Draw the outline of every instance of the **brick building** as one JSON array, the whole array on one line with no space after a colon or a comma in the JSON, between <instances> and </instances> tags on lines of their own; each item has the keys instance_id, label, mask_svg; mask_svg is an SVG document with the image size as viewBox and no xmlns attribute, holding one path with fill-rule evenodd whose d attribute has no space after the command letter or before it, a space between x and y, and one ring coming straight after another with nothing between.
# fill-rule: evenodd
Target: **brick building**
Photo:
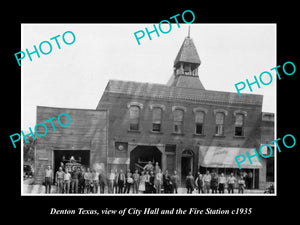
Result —
<instances>
[{"instance_id":1,"label":"brick building","mask_svg":"<svg viewBox=\"0 0 300 225\"><path fill-rule=\"evenodd\" d=\"M261 143L262 103L263 95L244 94L240 97L235 93L206 90L198 75L198 69L201 64L195 45L190 37L186 37L175 59L173 75L166 85L112 80L109 81L103 95L98 104L97 109L108 109L110 113L109 119L108 144L109 148L108 155L108 169L116 167L124 169L128 167L131 169L140 168L148 161L158 161L163 171L167 169L172 172L176 170L184 179L189 171L195 172L199 170L203 172L207 169L228 173L232 172L237 173L238 169L234 157L247 151L251 154L254 148L260 147ZM244 162L243 169L253 174L253 187L258 188L264 184L266 180L265 162L260 163L255 158L253 164ZM275 128L271 127L268 132Z\"/></svg>"},{"instance_id":2,"label":"brick building","mask_svg":"<svg viewBox=\"0 0 300 225\"><path fill-rule=\"evenodd\" d=\"M263 122L262 105L263 95L244 94L240 97L235 93L206 90L198 75L198 69L201 64L195 45L190 37L186 37L174 61L173 74L166 85L114 80L109 81L99 102L96 110L64 109L38 107L37 123L46 120L56 113L68 111L75 120L72 126L63 129L40 140L36 148L37 160L36 166L42 168L44 154L45 161L57 168L57 160L55 155L61 155L58 151L64 151L82 158L84 152L89 152L85 163L88 167L100 163L107 172L113 168L122 169L140 169L149 161L158 162L164 172L167 168L172 174L175 169L181 177L185 178L189 171L195 174L198 170L203 171L215 169L218 173L223 172L227 174L231 172L238 173L238 167L234 159L235 156L249 152L250 156L254 148L259 148L262 143L263 131L270 137L274 131L274 123L263 124L269 128L261 129ZM253 164L245 162L241 165L244 171L253 173L253 188L264 188L267 180L267 173L272 177L272 172L267 172L266 165L266 160L259 162L253 158ZM84 133L88 133L83 142L82 136L75 136Z\"/></svg>"},{"instance_id":3,"label":"brick building","mask_svg":"<svg viewBox=\"0 0 300 225\"><path fill-rule=\"evenodd\" d=\"M37 106L37 123L43 123L50 118L54 117L56 118L62 113L67 113L71 119L70 125L66 127L61 127L58 123L57 119L52 120L56 131L54 131L49 124L47 135L40 138L37 138L35 152L35 183L41 183L44 177L44 171L47 166L50 165L57 171L62 161L68 160L73 156L76 161L80 161L80 164L86 167L92 167L105 168L107 155L107 143L108 139L107 132L108 110L97 110L77 109L63 108L45 107ZM42 125L37 127L37 132L41 134L45 133L45 129ZM62 120L63 125L67 123Z\"/></svg>"}]
</instances>

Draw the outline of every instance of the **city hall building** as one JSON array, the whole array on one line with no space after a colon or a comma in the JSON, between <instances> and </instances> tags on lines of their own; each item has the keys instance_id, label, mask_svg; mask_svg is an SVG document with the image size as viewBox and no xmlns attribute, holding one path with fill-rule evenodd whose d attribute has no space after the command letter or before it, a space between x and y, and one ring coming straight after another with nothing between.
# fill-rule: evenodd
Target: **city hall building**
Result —
<instances>
[{"instance_id":1,"label":"city hall building","mask_svg":"<svg viewBox=\"0 0 300 225\"><path fill-rule=\"evenodd\" d=\"M194 175L199 170L202 174L207 170L228 174L232 172L237 175L240 171L235 161L235 156L247 153L252 154L254 148L258 149L262 145L274 139L274 114L262 112L263 95L242 94L240 98L237 93L206 90L198 75L198 68L202 64L192 39L188 36L184 41L174 61L173 73L167 84L144 83L120 80L110 80L95 110L55 108L37 106L37 124L61 113L68 113L72 120L68 127L63 127L56 126L57 130L52 132L48 128L48 134L44 137L37 140L35 155L36 181L41 181L43 177L43 172L46 165L51 165L56 171L61 162L72 157L83 166L100 169L107 172L113 169L141 169L150 161L154 163L158 162L163 171L168 170L171 174L176 170L183 181L190 170ZM243 171L253 174L253 188L265 188L268 182L274 182L274 158L265 159L261 157L260 161L253 157L251 165L248 160L241 164Z\"/></svg>"}]
</instances>

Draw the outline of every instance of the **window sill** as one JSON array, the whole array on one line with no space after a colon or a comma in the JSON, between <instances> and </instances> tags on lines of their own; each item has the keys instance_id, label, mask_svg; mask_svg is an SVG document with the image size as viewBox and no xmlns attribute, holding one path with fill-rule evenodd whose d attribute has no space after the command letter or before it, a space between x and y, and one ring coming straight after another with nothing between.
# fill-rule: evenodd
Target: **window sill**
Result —
<instances>
[{"instance_id":1,"label":"window sill","mask_svg":"<svg viewBox=\"0 0 300 225\"><path fill-rule=\"evenodd\" d=\"M132 130L128 129L127 132L134 133L141 133L141 130Z\"/></svg>"},{"instance_id":2,"label":"window sill","mask_svg":"<svg viewBox=\"0 0 300 225\"><path fill-rule=\"evenodd\" d=\"M247 137L244 136L233 136L233 138L243 139Z\"/></svg>"},{"instance_id":3,"label":"window sill","mask_svg":"<svg viewBox=\"0 0 300 225\"><path fill-rule=\"evenodd\" d=\"M163 132L161 131L156 131L150 130L149 133L154 134L163 134Z\"/></svg>"},{"instance_id":4,"label":"window sill","mask_svg":"<svg viewBox=\"0 0 300 225\"><path fill-rule=\"evenodd\" d=\"M219 135L215 134L212 136L219 138L225 138L227 136L223 135Z\"/></svg>"},{"instance_id":5,"label":"window sill","mask_svg":"<svg viewBox=\"0 0 300 225\"><path fill-rule=\"evenodd\" d=\"M199 134L195 133L192 135L195 137L205 137L207 135L203 134Z\"/></svg>"},{"instance_id":6,"label":"window sill","mask_svg":"<svg viewBox=\"0 0 300 225\"><path fill-rule=\"evenodd\" d=\"M186 134L182 133L173 132L170 134L175 135L184 136Z\"/></svg>"}]
</instances>

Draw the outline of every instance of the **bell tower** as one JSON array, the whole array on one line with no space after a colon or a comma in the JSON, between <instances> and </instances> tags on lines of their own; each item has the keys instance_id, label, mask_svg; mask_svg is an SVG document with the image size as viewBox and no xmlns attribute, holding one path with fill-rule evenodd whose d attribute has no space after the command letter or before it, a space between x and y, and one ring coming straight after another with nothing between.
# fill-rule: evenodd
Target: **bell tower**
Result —
<instances>
[{"instance_id":1,"label":"bell tower","mask_svg":"<svg viewBox=\"0 0 300 225\"><path fill-rule=\"evenodd\" d=\"M168 83L169 86L175 86L180 87L191 88L204 89L204 87L201 82L198 75L198 67L200 66L201 62L195 46L192 39L190 37L190 27L188 31L188 36L184 39L183 43L174 61L173 72L173 74Z\"/></svg>"}]
</instances>

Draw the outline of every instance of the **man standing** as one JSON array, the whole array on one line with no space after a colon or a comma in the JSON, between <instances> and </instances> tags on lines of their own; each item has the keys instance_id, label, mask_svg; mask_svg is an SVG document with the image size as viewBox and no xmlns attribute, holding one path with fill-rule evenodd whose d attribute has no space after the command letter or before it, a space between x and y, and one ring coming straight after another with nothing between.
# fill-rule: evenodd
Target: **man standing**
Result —
<instances>
[{"instance_id":1,"label":"man standing","mask_svg":"<svg viewBox=\"0 0 300 225\"><path fill-rule=\"evenodd\" d=\"M176 170L175 172L174 170L174 174L171 176L172 188L172 193L174 193L174 191L177 195L178 191L179 177Z\"/></svg>"},{"instance_id":2,"label":"man standing","mask_svg":"<svg viewBox=\"0 0 300 225\"><path fill-rule=\"evenodd\" d=\"M191 172L189 172L188 176L186 178L186 182L187 194L188 194L190 193L191 195L194 189L194 177L193 177Z\"/></svg>"},{"instance_id":3,"label":"man standing","mask_svg":"<svg viewBox=\"0 0 300 225\"><path fill-rule=\"evenodd\" d=\"M161 172L161 169L158 169L158 171L155 176L155 181L156 193L161 193L161 188L163 180L163 176Z\"/></svg>"},{"instance_id":4,"label":"man standing","mask_svg":"<svg viewBox=\"0 0 300 225\"><path fill-rule=\"evenodd\" d=\"M64 180L64 193L69 193L70 189L71 175L69 172L68 168L65 169Z\"/></svg>"},{"instance_id":5,"label":"man standing","mask_svg":"<svg viewBox=\"0 0 300 225\"><path fill-rule=\"evenodd\" d=\"M121 193L119 194L123 193L124 186L125 182L125 176L122 169L120 169L120 172L117 177L118 189L118 193Z\"/></svg>"},{"instance_id":6,"label":"man standing","mask_svg":"<svg viewBox=\"0 0 300 225\"><path fill-rule=\"evenodd\" d=\"M84 175L85 185L85 193L90 193L92 180L92 175L89 168L87 168L87 170Z\"/></svg>"},{"instance_id":7,"label":"man standing","mask_svg":"<svg viewBox=\"0 0 300 225\"><path fill-rule=\"evenodd\" d=\"M163 176L163 181L164 193L171 193L171 178L169 174L168 175L168 170L166 170L164 175Z\"/></svg>"},{"instance_id":8,"label":"man standing","mask_svg":"<svg viewBox=\"0 0 300 225\"><path fill-rule=\"evenodd\" d=\"M203 178L204 185L204 189L205 193L209 193L210 188L211 176L208 170L207 169L206 173Z\"/></svg>"},{"instance_id":9,"label":"man standing","mask_svg":"<svg viewBox=\"0 0 300 225\"><path fill-rule=\"evenodd\" d=\"M101 170L99 174L99 179L100 193L103 194L104 194L105 187L107 182L106 179L107 179L103 171Z\"/></svg>"},{"instance_id":10,"label":"man standing","mask_svg":"<svg viewBox=\"0 0 300 225\"><path fill-rule=\"evenodd\" d=\"M132 176L132 172L131 174L130 169L127 169L127 171L125 177L125 186L124 193L129 193L133 182Z\"/></svg>"},{"instance_id":11,"label":"man standing","mask_svg":"<svg viewBox=\"0 0 300 225\"><path fill-rule=\"evenodd\" d=\"M238 188L238 193L242 193L243 195L244 191L245 185L245 180L243 176L244 175L241 175L238 180L239 190Z\"/></svg>"},{"instance_id":12,"label":"man standing","mask_svg":"<svg viewBox=\"0 0 300 225\"><path fill-rule=\"evenodd\" d=\"M71 181L71 189L72 193L78 193L78 183L79 183L78 179L79 169L74 167L73 166L73 170L71 176L72 180Z\"/></svg>"},{"instance_id":13,"label":"man standing","mask_svg":"<svg viewBox=\"0 0 300 225\"><path fill-rule=\"evenodd\" d=\"M53 176L53 172L50 165L49 165L45 171L45 193L51 193L51 187Z\"/></svg>"},{"instance_id":14,"label":"man standing","mask_svg":"<svg viewBox=\"0 0 300 225\"><path fill-rule=\"evenodd\" d=\"M218 187L220 195L222 192L224 194L225 185L226 181L226 179L223 172L222 174L221 172L221 175L218 179L219 187Z\"/></svg>"},{"instance_id":15,"label":"man standing","mask_svg":"<svg viewBox=\"0 0 300 225\"><path fill-rule=\"evenodd\" d=\"M92 176L91 174L92 180L93 191L92 193L96 194L98 193L99 179L99 173L95 170L97 169L93 169Z\"/></svg>"},{"instance_id":16,"label":"man standing","mask_svg":"<svg viewBox=\"0 0 300 225\"><path fill-rule=\"evenodd\" d=\"M218 177L216 173L215 172L215 171L212 172L211 181L211 185L212 193L213 193L217 194L218 184Z\"/></svg>"},{"instance_id":17,"label":"man standing","mask_svg":"<svg viewBox=\"0 0 300 225\"><path fill-rule=\"evenodd\" d=\"M229 178L228 179L228 193L234 193L234 187L236 179L233 174L234 173L231 173Z\"/></svg>"},{"instance_id":18,"label":"man standing","mask_svg":"<svg viewBox=\"0 0 300 225\"><path fill-rule=\"evenodd\" d=\"M203 188L203 178L200 172L198 172L197 179L196 177L195 183L197 187L199 195L201 193L204 193Z\"/></svg>"},{"instance_id":19,"label":"man standing","mask_svg":"<svg viewBox=\"0 0 300 225\"><path fill-rule=\"evenodd\" d=\"M150 176L149 171L146 171L145 174L145 192L143 193L150 193Z\"/></svg>"},{"instance_id":20,"label":"man standing","mask_svg":"<svg viewBox=\"0 0 300 225\"><path fill-rule=\"evenodd\" d=\"M136 193L137 195L139 188L138 190L139 182L139 175L138 170L135 170L134 174L133 175L133 193Z\"/></svg>"},{"instance_id":21,"label":"man standing","mask_svg":"<svg viewBox=\"0 0 300 225\"><path fill-rule=\"evenodd\" d=\"M79 185L79 193L84 193L85 182L84 178L85 170L84 172L84 167L81 167L81 170L79 170L78 178L79 182L78 187Z\"/></svg>"},{"instance_id":22,"label":"man standing","mask_svg":"<svg viewBox=\"0 0 300 225\"><path fill-rule=\"evenodd\" d=\"M149 188L150 186L149 193L155 193L156 190L155 189L154 183L155 177L154 172L152 171L150 171Z\"/></svg>"},{"instance_id":23,"label":"man standing","mask_svg":"<svg viewBox=\"0 0 300 225\"><path fill-rule=\"evenodd\" d=\"M115 177L113 185L113 191L114 193L118 193L118 172L116 168L115 170Z\"/></svg>"},{"instance_id":24,"label":"man standing","mask_svg":"<svg viewBox=\"0 0 300 225\"><path fill-rule=\"evenodd\" d=\"M113 194L114 192L114 184L116 176L116 175L113 169L112 168L108 178L109 182L108 187L108 193L109 193Z\"/></svg>"},{"instance_id":25,"label":"man standing","mask_svg":"<svg viewBox=\"0 0 300 225\"><path fill-rule=\"evenodd\" d=\"M158 172L160 168L158 162L155 163L154 172L155 174L158 173Z\"/></svg>"},{"instance_id":26,"label":"man standing","mask_svg":"<svg viewBox=\"0 0 300 225\"><path fill-rule=\"evenodd\" d=\"M62 167L59 167L59 169L56 173L55 180L55 182L57 186L57 193L63 193L63 188L64 172L62 171Z\"/></svg>"}]
</instances>

